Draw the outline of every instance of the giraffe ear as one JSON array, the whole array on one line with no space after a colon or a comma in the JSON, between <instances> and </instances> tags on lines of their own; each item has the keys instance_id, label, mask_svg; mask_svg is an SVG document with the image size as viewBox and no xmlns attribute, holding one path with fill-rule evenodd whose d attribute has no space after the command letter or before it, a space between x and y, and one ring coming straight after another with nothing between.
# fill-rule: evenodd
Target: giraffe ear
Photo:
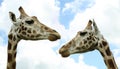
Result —
<instances>
[{"instance_id":1,"label":"giraffe ear","mask_svg":"<svg viewBox=\"0 0 120 69\"><path fill-rule=\"evenodd\" d=\"M9 16L12 22L15 23L16 21L16 17L14 13L13 12L9 12Z\"/></svg>"},{"instance_id":2,"label":"giraffe ear","mask_svg":"<svg viewBox=\"0 0 120 69\"><path fill-rule=\"evenodd\" d=\"M100 32L93 18L93 27L96 34L98 34Z\"/></svg>"},{"instance_id":3,"label":"giraffe ear","mask_svg":"<svg viewBox=\"0 0 120 69\"><path fill-rule=\"evenodd\" d=\"M28 16L22 7L20 5L19 9L20 13L20 19L24 18L24 17Z\"/></svg>"},{"instance_id":4,"label":"giraffe ear","mask_svg":"<svg viewBox=\"0 0 120 69\"><path fill-rule=\"evenodd\" d=\"M85 29L92 30L92 25L91 27L92 21L90 19Z\"/></svg>"}]
</instances>

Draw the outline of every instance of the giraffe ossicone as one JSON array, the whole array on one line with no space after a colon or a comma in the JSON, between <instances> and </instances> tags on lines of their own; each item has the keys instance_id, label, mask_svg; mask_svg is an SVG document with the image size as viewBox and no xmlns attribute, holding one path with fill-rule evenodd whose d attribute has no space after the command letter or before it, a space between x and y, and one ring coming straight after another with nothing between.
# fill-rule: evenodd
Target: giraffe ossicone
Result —
<instances>
[{"instance_id":1,"label":"giraffe ossicone","mask_svg":"<svg viewBox=\"0 0 120 69\"><path fill-rule=\"evenodd\" d=\"M108 69L118 69L116 63L114 59L114 57L111 51L110 50L107 40L105 40L103 36L100 32L94 20L93 21L91 20L90 19L86 27L83 31L78 31L76 36L71 40L60 48L59 53L60 53L62 57L67 57L71 55L71 54L82 53L88 52L96 50L98 50L101 54Z\"/></svg>"},{"instance_id":2,"label":"giraffe ossicone","mask_svg":"<svg viewBox=\"0 0 120 69\"><path fill-rule=\"evenodd\" d=\"M8 54L7 65L7 69L16 69L16 62L17 46L18 43L21 39L26 40L45 40L56 41L56 40L61 38L60 34L55 30L43 24L38 20L36 16L30 16L27 14L26 13L22 7L20 5L19 9L20 13L20 17L18 18L16 18L15 14L13 12L9 12L9 15L11 20L13 24L10 31L8 35L8 48L7 52Z\"/></svg>"}]
</instances>

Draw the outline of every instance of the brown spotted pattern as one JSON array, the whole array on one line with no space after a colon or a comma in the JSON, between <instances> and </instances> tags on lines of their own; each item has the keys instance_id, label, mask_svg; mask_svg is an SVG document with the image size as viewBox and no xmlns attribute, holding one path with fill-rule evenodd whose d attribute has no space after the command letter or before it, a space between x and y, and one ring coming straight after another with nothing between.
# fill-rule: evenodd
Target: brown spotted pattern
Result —
<instances>
[{"instance_id":1,"label":"brown spotted pattern","mask_svg":"<svg viewBox=\"0 0 120 69\"><path fill-rule=\"evenodd\" d=\"M13 12L9 12L9 14L10 18L13 23L13 24L10 31L8 35L8 46L7 51L8 55L7 62L7 67L5 68L10 69L16 69L16 60L17 50L17 46L18 42L22 39L27 40L47 40L45 39L52 41L57 41L55 40L60 39L60 34L55 30L50 28L43 24L38 20L36 16L28 16L22 7L20 7L19 10L20 14L19 18L16 18L15 14Z\"/></svg>"},{"instance_id":2,"label":"brown spotted pattern","mask_svg":"<svg viewBox=\"0 0 120 69\"><path fill-rule=\"evenodd\" d=\"M116 63L114 59L114 57L109 47L108 43L104 38L102 34L100 32L95 22L94 21L94 19L92 23L91 19L88 23L88 24L84 30L83 31L79 31L75 37L70 41L64 45L60 48L59 53L60 53L62 57L67 57L71 55L71 54L82 53L83 53L95 50L96 49L100 52L102 56L107 67L107 69L118 69ZM93 25L90 24L92 24L93 22ZM95 29L92 29L93 28Z\"/></svg>"}]
</instances>

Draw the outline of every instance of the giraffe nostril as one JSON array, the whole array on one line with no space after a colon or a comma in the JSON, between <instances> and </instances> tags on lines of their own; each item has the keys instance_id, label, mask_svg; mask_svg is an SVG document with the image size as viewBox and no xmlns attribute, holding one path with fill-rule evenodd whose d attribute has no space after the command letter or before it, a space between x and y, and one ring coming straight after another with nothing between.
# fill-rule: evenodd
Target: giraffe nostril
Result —
<instances>
[{"instance_id":1,"label":"giraffe nostril","mask_svg":"<svg viewBox=\"0 0 120 69\"><path fill-rule=\"evenodd\" d=\"M54 30L52 31L56 32L58 31Z\"/></svg>"}]
</instances>

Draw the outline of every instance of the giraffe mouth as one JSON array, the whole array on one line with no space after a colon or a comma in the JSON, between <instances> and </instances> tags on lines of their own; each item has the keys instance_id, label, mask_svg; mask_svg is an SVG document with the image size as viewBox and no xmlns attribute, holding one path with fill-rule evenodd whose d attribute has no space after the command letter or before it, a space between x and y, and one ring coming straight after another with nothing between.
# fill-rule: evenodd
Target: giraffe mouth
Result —
<instances>
[{"instance_id":1,"label":"giraffe mouth","mask_svg":"<svg viewBox=\"0 0 120 69\"><path fill-rule=\"evenodd\" d=\"M70 55L69 51L65 50L64 51L60 50L59 49L59 53L60 53L62 57L69 57Z\"/></svg>"},{"instance_id":2,"label":"giraffe mouth","mask_svg":"<svg viewBox=\"0 0 120 69\"><path fill-rule=\"evenodd\" d=\"M51 35L47 38L51 41L57 41L55 40L60 39L60 35L58 34L49 34Z\"/></svg>"}]
</instances>

